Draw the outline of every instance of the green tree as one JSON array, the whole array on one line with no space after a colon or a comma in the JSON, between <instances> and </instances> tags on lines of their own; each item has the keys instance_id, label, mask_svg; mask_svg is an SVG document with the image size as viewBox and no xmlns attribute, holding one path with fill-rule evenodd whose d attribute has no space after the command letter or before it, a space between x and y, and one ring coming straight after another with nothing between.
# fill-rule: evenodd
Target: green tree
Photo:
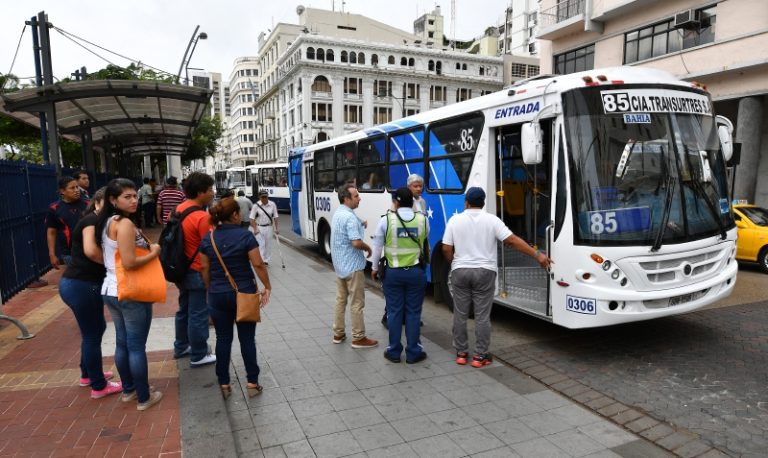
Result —
<instances>
[{"instance_id":1,"label":"green tree","mask_svg":"<svg viewBox=\"0 0 768 458\"><path fill-rule=\"evenodd\" d=\"M186 154L182 157L183 163L188 165L191 161L214 156L217 148L217 143L223 132L221 120L219 114L212 117L204 116L193 133L190 146ZM206 108L206 112L210 112L210 106Z\"/></svg>"}]
</instances>

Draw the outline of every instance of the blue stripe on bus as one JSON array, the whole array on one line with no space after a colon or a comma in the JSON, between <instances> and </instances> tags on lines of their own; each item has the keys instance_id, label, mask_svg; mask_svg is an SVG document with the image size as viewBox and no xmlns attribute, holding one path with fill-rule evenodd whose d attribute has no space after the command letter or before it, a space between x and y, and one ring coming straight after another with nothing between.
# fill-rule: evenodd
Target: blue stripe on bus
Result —
<instances>
[{"instance_id":1,"label":"blue stripe on bus","mask_svg":"<svg viewBox=\"0 0 768 458\"><path fill-rule=\"evenodd\" d=\"M364 129L364 132L369 136L374 136L382 133L395 131L419 125L420 124L412 120L397 120L374 128Z\"/></svg>"}]
</instances>

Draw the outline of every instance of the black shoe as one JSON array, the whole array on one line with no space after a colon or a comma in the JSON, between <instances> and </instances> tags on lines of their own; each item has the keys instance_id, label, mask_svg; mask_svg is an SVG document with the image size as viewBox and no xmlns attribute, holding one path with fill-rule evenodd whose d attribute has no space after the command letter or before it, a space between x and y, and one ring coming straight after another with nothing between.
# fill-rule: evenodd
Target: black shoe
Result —
<instances>
[{"instance_id":1,"label":"black shoe","mask_svg":"<svg viewBox=\"0 0 768 458\"><path fill-rule=\"evenodd\" d=\"M385 359L393 363L400 363L401 361L400 357L396 358L388 354L387 351L384 351L383 356L384 354Z\"/></svg>"},{"instance_id":2,"label":"black shoe","mask_svg":"<svg viewBox=\"0 0 768 458\"><path fill-rule=\"evenodd\" d=\"M381 321L381 322L384 327L384 328L388 328L388 325L387 314L385 313L382 318Z\"/></svg>"},{"instance_id":3,"label":"black shoe","mask_svg":"<svg viewBox=\"0 0 768 458\"><path fill-rule=\"evenodd\" d=\"M412 360L406 360L406 363L409 364L413 364L418 363L427 359L427 354L426 352L422 352L421 354Z\"/></svg>"},{"instance_id":4,"label":"black shoe","mask_svg":"<svg viewBox=\"0 0 768 458\"><path fill-rule=\"evenodd\" d=\"M420 327L423 327L424 325L423 321L420 321Z\"/></svg>"}]
</instances>

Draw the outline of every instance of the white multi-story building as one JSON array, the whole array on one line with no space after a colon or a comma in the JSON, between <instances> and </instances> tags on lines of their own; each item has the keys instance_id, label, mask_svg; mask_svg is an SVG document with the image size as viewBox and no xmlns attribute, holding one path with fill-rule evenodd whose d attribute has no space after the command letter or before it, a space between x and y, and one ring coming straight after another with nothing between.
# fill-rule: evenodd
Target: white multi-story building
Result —
<instances>
[{"instance_id":1,"label":"white multi-story building","mask_svg":"<svg viewBox=\"0 0 768 458\"><path fill-rule=\"evenodd\" d=\"M226 117L227 128L223 135L226 139L224 143L229 145L229 153L222 160L217 162L218 169L225 168L234 165L246 165L254 163L256 158L256 145L260 140L260 136L257 126L256 110L254 104L260 93L259 85L261 73L258 58L254 56L246 56L235 59L234 66L230 76L228 85L229 95L228 95L230 115Z\"/></svg>"},{"instance_id":2,"label":"white multi-story building","mask_svg":"<svg viewBox=\"0 0 768 458\"><path fill-rule=\"evenodd\" d=\"M443 47L441 41L429 42L419 35L406 32L361 15L299 7L299 25L278 23L268 36L260 36L260 50L257 57L259 76L258 97L254 103L257 131L254 135L255 150L240 150L248 153L232 155L233 165L245 165L251 161L266 162L286 159L289 148L323 140L448 104L479 96L502 89L502 61L499 57L470 54ZM230 83L232 107L231 130L235 135L243 116L235 102L238 97L234 70ZM438 8L430 15L421 16L427 26L441 25L432 33L442 36L442 20L429 23L430 18L440 14Z\"/></svg>"}]
</instances>

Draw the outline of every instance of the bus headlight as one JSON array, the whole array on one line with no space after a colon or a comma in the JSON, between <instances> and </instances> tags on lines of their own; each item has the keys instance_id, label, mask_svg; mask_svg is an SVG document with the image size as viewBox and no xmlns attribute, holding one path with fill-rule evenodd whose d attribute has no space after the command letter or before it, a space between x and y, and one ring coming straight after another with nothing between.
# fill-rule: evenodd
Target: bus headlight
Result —
<instances>
[{"instance_id":1,"label":"bus headlight","mask_svg":"<svg viewBox=\"0 0 768 458\"><path fill-rule=\"evenodd\" d=\"M611 268L612 264L609 260L606 260L602 265L602 269L607 272Z\"/></svg>"},{"instance_id":2,"label":"bus headlight","mask_svg":"<svg viewBox=\"0 0 768 458\"><path fill-rule=\"evenodd\" d=\"M618 269L615 269L611 274L611 278L615 280L616 280L620 277L621 273L622 272Z\"/></svg>"}]
</instances>

